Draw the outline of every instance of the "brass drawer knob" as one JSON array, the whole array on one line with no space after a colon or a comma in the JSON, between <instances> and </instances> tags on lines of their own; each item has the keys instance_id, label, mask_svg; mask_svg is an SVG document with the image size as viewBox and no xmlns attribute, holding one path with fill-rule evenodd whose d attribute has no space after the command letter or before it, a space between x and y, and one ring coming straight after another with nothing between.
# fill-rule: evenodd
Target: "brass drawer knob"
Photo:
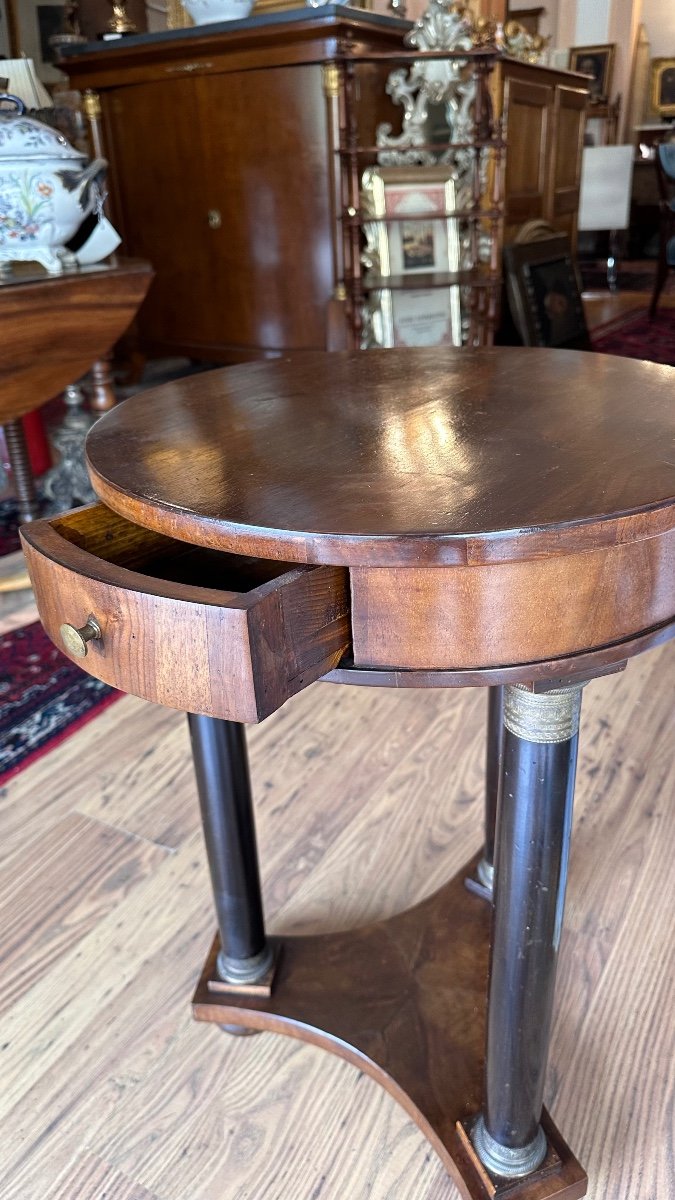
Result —
<instances>
[{"instance_id":1,"label":"brass drawer knob","mask_svg":"<svg viewBox=\"0 0 675 1200\"><path fill-rule=\"evenodd\" d=\"M78 658L84 658L87 654L89 640L102 640L102 634L100 626L95 618L89 617L85 625L79 629L68 623L61 624L60 635L63 643L68 652Z\"/></svg>"},{"instance_id":2,"label":"brass drawer knob","mask_svg":"<svg viewBox=\"0 0 675 1200\"><path fill-rule=\"evenodd\" d=\"M210 209L207 215L208 225L212 230L216 230L220 228L222 224L222 216L220 211L216 209Z\"/></svg>"}]
</instances>

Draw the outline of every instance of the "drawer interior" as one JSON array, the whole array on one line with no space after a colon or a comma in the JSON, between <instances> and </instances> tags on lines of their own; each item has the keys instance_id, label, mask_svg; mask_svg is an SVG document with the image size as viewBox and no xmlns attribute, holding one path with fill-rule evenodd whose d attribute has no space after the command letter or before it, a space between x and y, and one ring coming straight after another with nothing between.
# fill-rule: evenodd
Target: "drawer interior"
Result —
<instances>
[{"instance_id":1,"label":"drawer interior","mask_svg":"<svg viewBox=\"0 0 675 1200\"><path fill-rule=\"evenodd\" d=\"M133 524L102 505L95 505L54 519L49 523L61 537L98 558L155 579L209 589L245 593L298 568L297 564L261 559L195 546Z\"/></svg>"}]
</instances>

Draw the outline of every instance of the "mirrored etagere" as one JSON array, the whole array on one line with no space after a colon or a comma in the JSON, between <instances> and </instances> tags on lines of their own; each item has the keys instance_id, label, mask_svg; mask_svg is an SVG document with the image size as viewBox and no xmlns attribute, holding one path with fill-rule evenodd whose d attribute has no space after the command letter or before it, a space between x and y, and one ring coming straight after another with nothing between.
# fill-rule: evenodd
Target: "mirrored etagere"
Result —
<instances>
[{"instance_id":1,"label":"mirrored etagere","mask_svg":"<svg viewBox=\"0 0 675 1200\"><path fill-rule=\"evenodd\" d=\"M339 103L339 221L343 283L337 295L344 304L351 347L449 344L475 346L492 345L498 320L501 285L501 250L504 215L503 183L505 146L501 120L495 117L493 70L504 53L495 45L475 46L447 27L448 9L440 10L447 24L441 33L418 22L400 50L356 51L345 38L336 60ZM394 113L392 122L364 119L362 79L374 68L390 67L385 86ZM455 50L423 48L450 39L461 42ZM393 122L398 114L401 132L393 133Z\"/></svg>"}]
</instances>

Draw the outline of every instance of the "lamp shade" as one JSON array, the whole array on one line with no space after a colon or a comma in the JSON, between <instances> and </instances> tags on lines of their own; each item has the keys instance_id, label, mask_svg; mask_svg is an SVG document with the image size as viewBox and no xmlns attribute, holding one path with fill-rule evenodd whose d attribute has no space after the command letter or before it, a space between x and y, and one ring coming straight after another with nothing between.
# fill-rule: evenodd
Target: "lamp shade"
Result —
<instances>
[{"instance_id":1,"label":"lamp shade","mask_svg":"<svg viewBox=\"0 0 675 1200\"><path fill-rule=\"evenodd\" d=\"M53 102L48 92L38 77L35 69L33 60L29 58L20 58L16 59L0 59L0 79L8 79L7 87L2 89L22 100L27 108L34 109L53 107Z\"/></svg>"}]
</instances>

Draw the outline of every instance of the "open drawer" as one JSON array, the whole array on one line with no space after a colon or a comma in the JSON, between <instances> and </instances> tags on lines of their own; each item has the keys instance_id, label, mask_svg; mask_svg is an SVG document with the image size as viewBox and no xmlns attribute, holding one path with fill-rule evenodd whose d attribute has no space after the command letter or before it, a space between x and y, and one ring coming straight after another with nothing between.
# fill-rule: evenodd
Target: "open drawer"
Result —
<instances>
[{"instance_id":1,"label":"open drawer","mask_svg":"<svg viewBox=\"0 0 675 1200\"><path fill-rule=\"evenodd\" d=\"M297 565L249 558L196 547L131 524L100 503L22 528L22 540L42 622L53 642L92 675L124 691L170 707L237 721L257 722L281 706L286 699L333 668L350 645L348 572L341 567Z\"/></svg>"}]
</instances>

